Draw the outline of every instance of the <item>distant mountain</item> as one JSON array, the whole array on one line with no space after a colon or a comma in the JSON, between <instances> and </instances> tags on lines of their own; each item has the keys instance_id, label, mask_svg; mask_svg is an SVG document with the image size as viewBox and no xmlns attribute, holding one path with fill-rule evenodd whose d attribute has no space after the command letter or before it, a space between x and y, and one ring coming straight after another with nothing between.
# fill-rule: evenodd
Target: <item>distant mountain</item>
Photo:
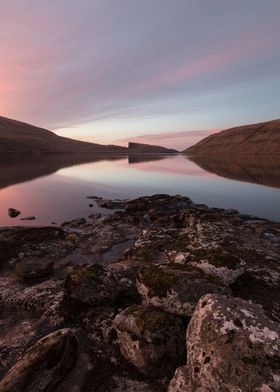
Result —
<instances>
[{"instance_id":1,"label":"distant mountain","mask_svg":"<svg viewBox=\"0 0 280 392\"><path fill-rule=\"evenodd\" d=\"M146 144L140 143L130 142L128 146L129 154L173 154L179 152L173 149L169 149L164 147Z\"/></svg>"},{"instance_id":2,"label":"distant mountain","mask_svg":"<svg viewBox=\"0 0 280 392\"><path fill-rule=\"evenodd\" d=\"M272 121L249 125L241 126L229 129L209 136L184 151L187 155L226 154L276 154L280 153L280 119Z\"/></svg>"},{"instance_id":3,"label":"distant mountain","mask_svg":"<svg viewBox=\"0 0 280 392\"><path fill-rule=\"evenodd\" d=\"M6 118L0 116L0 152L31 152L60 153L67 153L71 152L76 153L94 153L96 154L127 153L127 148L118 146L110 145L106 146L98 144L79 141L64 137L61 137L48 130L25 123Z\"/></svg>"}]
</instances>

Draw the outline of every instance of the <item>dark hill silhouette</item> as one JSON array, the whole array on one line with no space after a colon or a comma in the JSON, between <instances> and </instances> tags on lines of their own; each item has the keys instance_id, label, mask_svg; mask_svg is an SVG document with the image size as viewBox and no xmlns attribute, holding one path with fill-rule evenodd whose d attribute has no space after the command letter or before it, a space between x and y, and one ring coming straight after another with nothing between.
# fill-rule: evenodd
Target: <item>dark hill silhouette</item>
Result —
<instances>
[{"instance_id":1,"label":"dark hill silhouette","mask_svg":"<svg viewBox=\"0 0 280 392\"><path fill-rule=\"evenodd\" d=\"M241 126L233 128L208 136L193 146L188 148L183 152L189 155L215 154L280 154L280 119L271 121L255 124Z\"/></svg>"},{"instance_id":2,"label":"dark hill silhouette","mask_svg":"<svg viewBox=\"0 0 280 392\"><path fill-rule=\"evenodd\" d=\"M30 152L53 153L70 153L68 152L83 153L107 154L114 153L127 153L127 148L118 146L110 145L106 146L98 144L79 141L64 137L61 137L48 130L25 123L3 117L0 117L0 152Z\"/></svg>"}]
</instances>

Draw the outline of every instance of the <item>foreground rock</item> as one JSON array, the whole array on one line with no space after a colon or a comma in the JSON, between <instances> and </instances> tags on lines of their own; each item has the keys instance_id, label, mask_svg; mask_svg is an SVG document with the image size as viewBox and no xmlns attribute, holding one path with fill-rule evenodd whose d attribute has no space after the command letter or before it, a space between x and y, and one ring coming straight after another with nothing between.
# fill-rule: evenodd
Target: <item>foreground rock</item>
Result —
<instances>
[{"instance_id":1,"label":"foreground rock","mask_svg":"<svg viewBox=\"0 0 280 392\"><path fill-rule=\"evenodd\" d=\"M280 321L280 224L240 214L236 211L213 208L194 203L186 196L154 195L133 200L102 200L107 209L97 214L67 222L61 227L22 227L0 228L0 379L16 366L22 355L44 337L61 328L72 327L79 339L79 355L75 366L53 391L86 392L92 391L105 392L166 392L170 383L171 391L216 391L216 375L221 381L221 392L268 392L278 391L278 339L250 342L249 328L261 328L267 338L279 328L272 321ZM214 312L203 313L200 297L211 294ZM218 325L225 325L224 320L234 329L223 333ZM198 318L196 308L198 302L202 328L196 328ZM186 343L186 326L194 312L193 316ZM248 380L253 379L251 388L245 381L244 371ZM186 344L189 349L187 367L186 362ZM204 359L197 357L202 347L206 349L200 353ZM238 381L245 382L244 387L239 387ZM208 388L206 381L215 383ZM207 378L202 378L205 370Z\"/></svg>"},{"instance_id":2,"label":"foreground rock","mask_svg":"<svg viewBox=\"0 0 280 392\"><path fill-rule=\"evenodd\" d=\"M155 377L170 375L174 372L176 365L183 362L185 351L185 327L183 322L178 318L162 311L156 308L134 305L126 309L115 318L114 324L117 331L121 351L122 355L138 369L142 373Z\"/></svg>"},{"instance_id":3,"label":"foreground rock","mask_svg":"<svg viewBox=\"0 0 280 392\"><path fill-rule=\"evenodd\" d=\"M93 305L101 305L114 303L119 293L119 289L115 275L111 270L99 265L91 265L93 266L78 267L66 277L65 284L65 294L67 298L77 303Z\"/></svg>"},{"instance_id":4,"label":"foreground rock","mask_svg":"<svg viewBox=\"0 0 280 392\"><path fill-rule=\"evenodd\" d=\"M38 258L25 258L16 264L16 271L19 277L26 281L43 278L48 276L52 274L53 270L54 262L49 260L50 259Z\"/></svg>"},{"instance_id":5,"label":"foreground rock","mask_svg":"<svg viewBox=\"0 0 280 392\"><path fill-rule=\"evenodd\" d=\"M1 392L38 392L51 391L65 376L72 368L76 360L78 347L78 341L71 329L63 329L53 333L40 340L23 354L19 361L14 365L0 383L0 388Z\"/></svg>"},{"instance_id":6,"label":"foreground rock","mask_svg":"<svg viewBox=\"0 0 280 392\"><path fill-rule=\"evenodd\" d=\"M143 299L145 304L156 306L170 313L185 316L191 316L199 299L207 293L220 293L227 294L229 291L222 281L205 274L200 269L187 265L174 264L169 265L144 267L138 271L137 288Z\"/></svg>"},{"instance_id":7,"label":"foreground rock","mask_svg":"<svg viewBox=\"0 0 280 392\"><path fill-rule=\"evenodd\" d=\"M252 304L246 301L217 295L205 295L200 301L188 327L187 340L188 360L184 383L188 386L184 390L189 392L194 391L257 391L268 392L280 390L280 324L269 320L259 305ZM176 375L169 388L169 392L174 392L178 390L177 386L184 378L182 368Z\"/></svg>"}]
</instances>

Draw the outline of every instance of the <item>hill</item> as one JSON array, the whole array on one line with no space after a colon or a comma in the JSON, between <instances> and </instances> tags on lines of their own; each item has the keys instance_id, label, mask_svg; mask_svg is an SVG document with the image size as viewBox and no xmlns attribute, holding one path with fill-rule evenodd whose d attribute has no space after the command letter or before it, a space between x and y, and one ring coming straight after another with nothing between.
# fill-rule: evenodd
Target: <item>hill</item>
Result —
<instances>
[{"instance_id":1,"label":"hill","mask_svg":"<svg viewBox=\"0 0 280 392\"><path fill-rule=\"evenodd\" d=\"M173 154L179 152L173 149L169 149L164 147L146 144L140 143L130 142L128 146L129 154Z\"/></svg>"},{"instance_id":2,"label":"hill","mask_svg":"<svg viewBox=\"0 0 280 392\"><path fill-rule=\"evenodd\" d=\"M280 119L272 121L236 127L208 136L193 146L185 150L184 153L192 155L209 154L276 154L280 153Z\"/></svg>"},{"instance_id":3,"label":"hill","mask_svg":"<svg viewBox=\"0 0 280 392\"><path fill-rule=\"evenodd\" d=\"M25 123L3 117L0 116L0 152L34 152L57 153L67 153L71 152L76 153L99 153L103 154L118 153L127 153L127 148L113 145L104 146L99 144L83 142L64 137L61 137L48 130Z\"/></svg>"}]
</instances>

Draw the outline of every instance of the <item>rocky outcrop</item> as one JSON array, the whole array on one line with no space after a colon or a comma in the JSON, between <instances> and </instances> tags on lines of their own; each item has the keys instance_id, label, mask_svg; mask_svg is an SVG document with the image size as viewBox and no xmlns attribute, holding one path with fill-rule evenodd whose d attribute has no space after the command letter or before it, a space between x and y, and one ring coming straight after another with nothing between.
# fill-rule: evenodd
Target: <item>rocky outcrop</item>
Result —
<instances>
[{"instance_id":1,"label":"rocky outcrop","mask_svg":"<svg viewBox=\"0 0 280 392\"><path fill-rule=\"evenodd\" d=\"M179 152L174 149L169 149L164 147L146 144L133 142L129 142L128 147L128 151L130 155L145 154L157 154L155 153L162 154L172 154L177 153Z\"/></svg>"},{"instance_id":2,"label":"rocky outcrop","mask_svg":"<svg viewBox=\"0 0 280 392\"><path fill-rule=\"evenodd\" d=\"M61 227L0 228L0 258L1 262L0 285L0 378L8 375L29 349L42 339L59 329L68 327L74 330L79 340L79 354L74 366L57 387L48 390L115 392L120 391L166 392L169 384L170 392L195 391L197 381L201 391L205 390L253 392L245 382L250 379L257 392L278 390L278 338L272 339L278 333L280 317L279 289L280 285L280 224L241 214L234 210L225 210L194 203L187 197L160 194L131 200L110 200L89 196L91 200L111 209L111 214L98 214L64 223ZM35 369L31 362L25 374ZM244 382L245 387L240 387L239 381ZM53 267L48 272L48 262ZM186 329L189 322L188 332L186 340Z\"/></svg>"},{"instance_id":3,"label":"rocky outcrop","mask_svg":"<svg viewBox=\"0 0 280 392\"><path fill-rule=\"evenodd\" d=\"M280 324L272 321L264 314L262 307L237 298L229 298L217 295L206 295L200 299L199 303L188 327L187 338L187 348L188 356L186 369L178 370L169 388L169 392L174 392L178 390L179 385L186 385L184 390L189 392L201 390L221 392L225 390L232 391L276 391L280 389Z\"/></svg>"},{"instance_id":4,"label":"rocky outcrop","mask_svg":"<svg viewBox=\"0 0 280 392\"><path fill-rule=\"evenodd\" d=\"M116 276L111 270L100 265L90 265L92 266L78 267L65 278L65 296L74 302L83 304L96 305L112 304L116 301L119 291Z\"/></svg>"},{"instance_id":5,"label":"rocky outcrop","mask_svg":"<svg viewBox=\"0 0 280 392\"><path fill-rule=\"evenodd\" d=\"M235 155L239 153L242 154L280 154L280 119L256 124L246 125L229 129L209 136L204 139L193 146L183 152L189 155L224 154L231 154Z\"/></svg>"},{"instance_id":6,"label":"rocky outcrop","mask_svg":"<svg viewBox=\"0 0 280 392\"><path fill-rule=\"evenodd\" d=\"M77 338L71 329L63 329L55 332L43 338L25 352L17 363L13 366L0 383L0 388L1 392L40 392L51 391L69 372L72 368L75 362L77 356L78 344Z\"/></svg>"},{"instance_id":7,"label":"rocky outcrop","mask_svg":"<svg viewBox=\"0 0 280 392\"><path fill-rule=\"evenodd\" d=\"M141 372L147 375L154 377L164 376L173 374L176 367L175 363L182 363L185 352L184 348L185 344L185 330L184 323L178 318L162 311L157 308L133 305L122 312L115 317L114 325L117 330L121 353L130 362Z\"/></svg>"}]
</instances>

